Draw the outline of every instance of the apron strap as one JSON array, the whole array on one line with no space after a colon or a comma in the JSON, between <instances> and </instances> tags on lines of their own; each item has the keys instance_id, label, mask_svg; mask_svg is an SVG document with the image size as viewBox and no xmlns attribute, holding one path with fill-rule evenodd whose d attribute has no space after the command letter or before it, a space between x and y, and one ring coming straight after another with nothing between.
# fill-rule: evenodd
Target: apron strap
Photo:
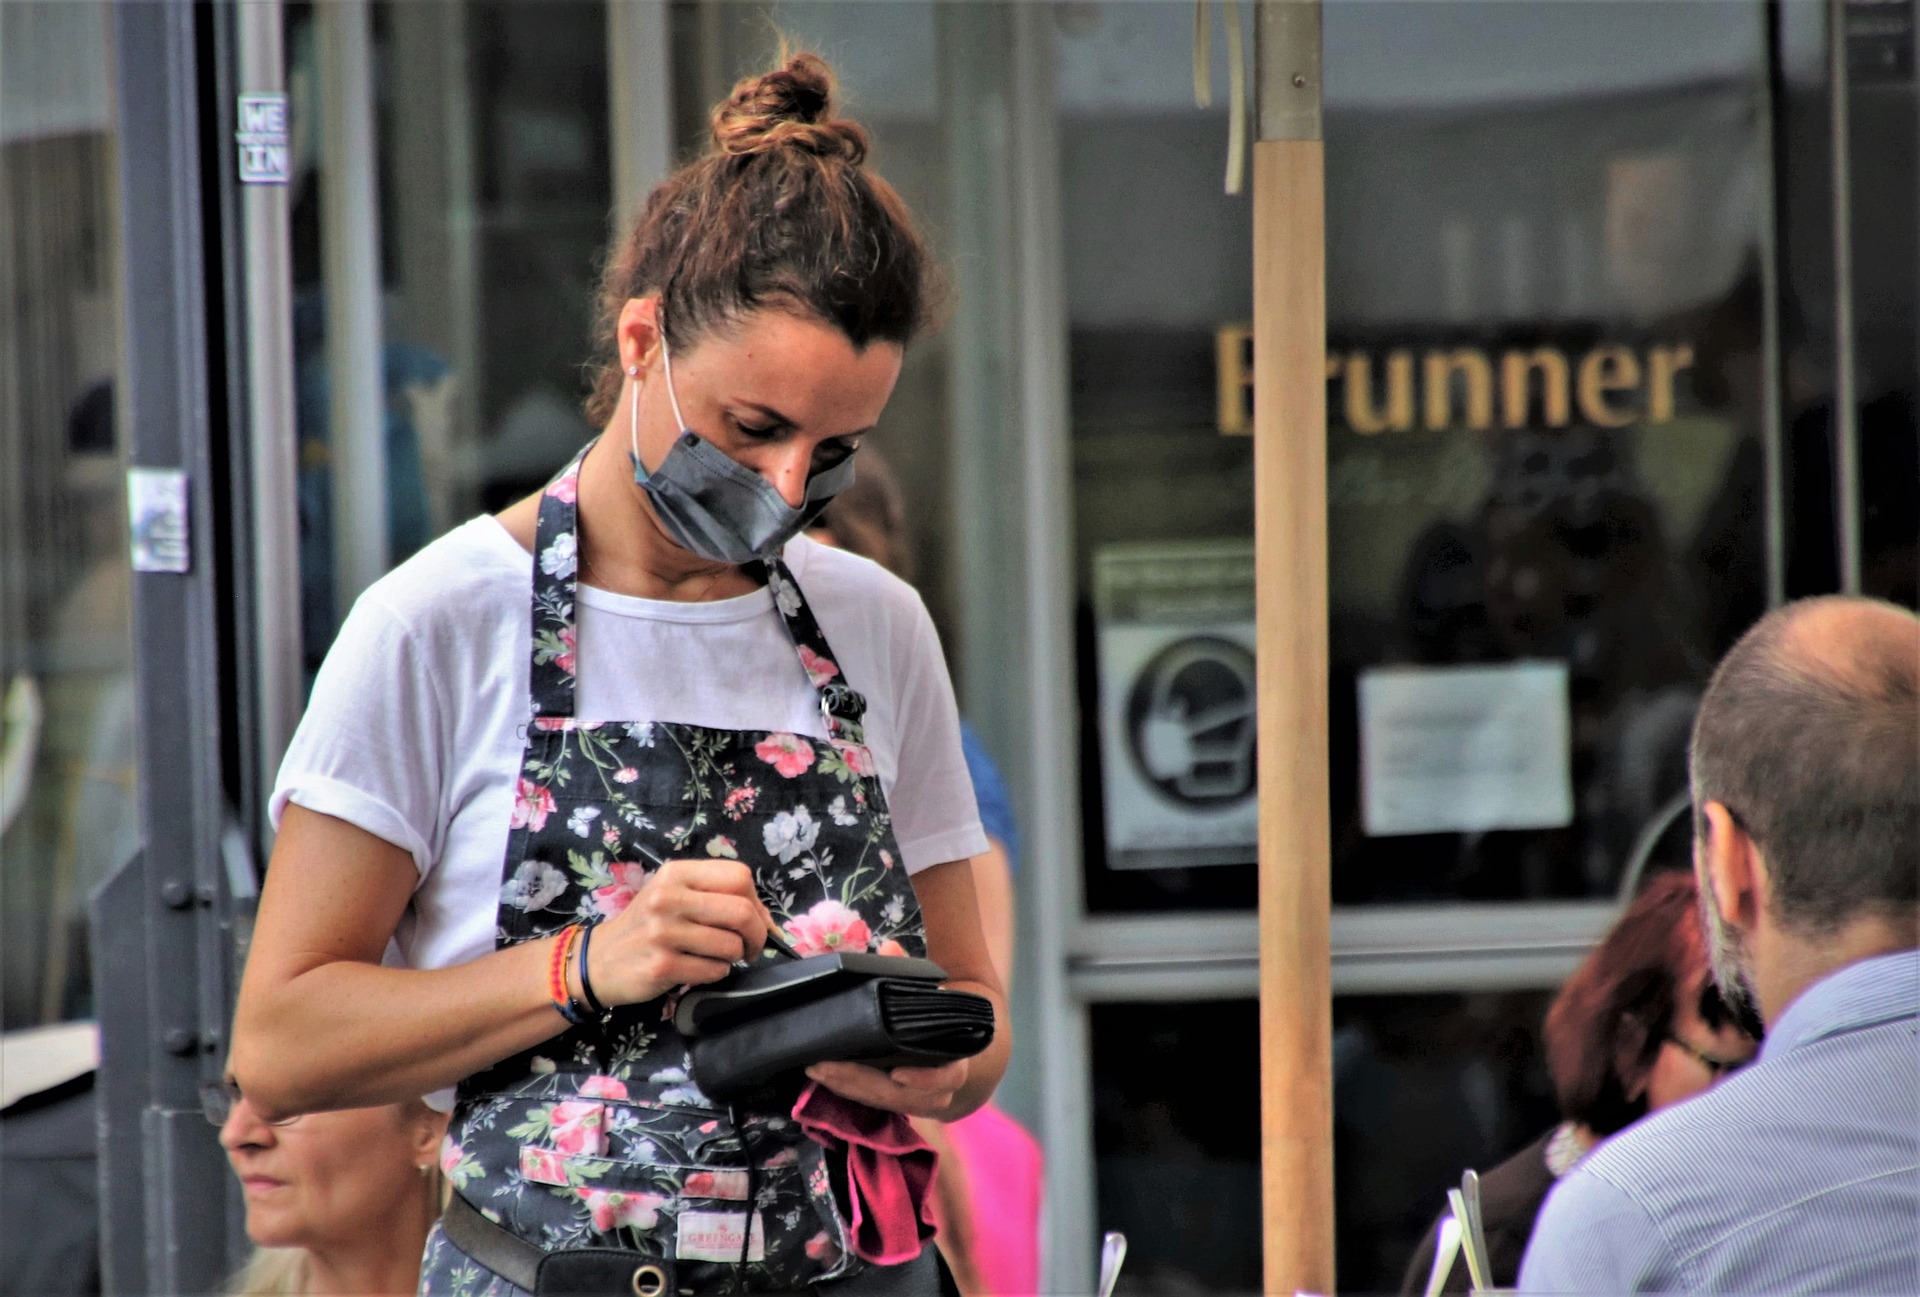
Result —
<instances>
[{"instance_id":1,"label":"apron strap","mask_svg":"<svg viewBox=\"0 0 1920 1297\"><path fill-rule=\"evenodd\" d=\"M577 491L580 466L588 448L583 447L543 490L539 504L532 569L532 608L529 671L531 709L534 717L573 717L575 709L577 542Z\"/></svg>"},{"instance_id":2,"label":"apron strap","mask_svg":"<svg viewBox=\"0 0 1920 1297\"><path fill-rule=\"evenodd\" d=\"M801 666L815 690L829 736L835 740L864 745L865 698L848 684L843 672L797 581L780 557L774 557L758 565L796 649Z\"/></svg>"},{"instance_id":3,"label":"apron strap","mask_svg":"<svg viewBox=\"0 0 1920 1297\"><path fill-rule=\"evenodd\" d=\"M540 497L532 570L532 629L529 658L530 701L533 717L568 718L575 714L576 657L577 529L577 495L579 470L588 448L583 448L551 481ZM815 692L830 739L864 744L865 699L848 684L829 644L799 586L781 558L746 564L744 571L766 585L794 645L800 666Z\"/></svg>"}]
</instances>

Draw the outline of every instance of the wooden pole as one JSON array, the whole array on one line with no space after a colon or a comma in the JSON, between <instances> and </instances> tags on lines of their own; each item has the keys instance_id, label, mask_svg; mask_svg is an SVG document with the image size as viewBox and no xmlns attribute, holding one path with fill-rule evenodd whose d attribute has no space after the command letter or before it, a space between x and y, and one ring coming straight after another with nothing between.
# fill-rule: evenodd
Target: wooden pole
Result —
<instances>
[{"instance_id":1,"label":"wooden pole","mask_svg":"<svg viewBox=\"0 0 1920 1297\"><path fill-rule=\"evenodd\" d=\"M1317 0L1262 0L1256 10L1257 133L1253 159L1256 578L1258 642L1260 977L1262 1075L1264 1277L1268 1294L1334 1291L1331 1043L1325 358L1324 160L1320 126L1320 6Z\"/></svg>"}]
</instances>

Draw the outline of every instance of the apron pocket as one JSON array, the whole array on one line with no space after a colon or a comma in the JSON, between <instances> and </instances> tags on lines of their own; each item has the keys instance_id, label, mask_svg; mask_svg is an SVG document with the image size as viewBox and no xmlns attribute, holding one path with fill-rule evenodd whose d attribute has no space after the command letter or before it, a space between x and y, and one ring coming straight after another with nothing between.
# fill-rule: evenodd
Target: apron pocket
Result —
<instances>
[{"instance_id":1,"label":"apron pocket","mask_svg":"<svg viewBox=\"0 0 1920 1297\"><path fill-rule=\"evenodd\" d=\"M522 1178L573 1204L588 1217L595 1232L611 1241L677 1260L725 1263L760 1262L766 1258L769 1227L779 1243L799 1224L797 1208L803 1190L800 1167L792 1157L777 1156L751 1173L744 1167L682 1166L567 1153L554 1148L523 1144L519 1160Z\"/></svg>"}]
</instances>

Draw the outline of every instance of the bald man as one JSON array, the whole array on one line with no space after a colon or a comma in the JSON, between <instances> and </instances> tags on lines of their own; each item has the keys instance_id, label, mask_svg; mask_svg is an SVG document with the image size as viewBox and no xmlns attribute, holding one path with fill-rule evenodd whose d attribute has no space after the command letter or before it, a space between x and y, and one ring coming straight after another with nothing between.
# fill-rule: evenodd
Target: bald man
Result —
<instances>
[{"instance_id":1,"label":"bald man","mask_svg":"<svg viewBox=\"0 0 1920 1297\"><path fill-rule=\"evenodd\" d=\"M1828 597L1787 605L1757 623L1717 667L1695 718L1691 758L1696 867L1716 978L1728 1003L1741 1003L1766 1024L1767 1038L1755 1062L1699 1096L1665 1110L1605 1142L1555 1188L1542 1210L1519 1277L1525 1293L1920 1293L1920 684L1920 621L1904 609L1863 599Z\"/></svg>"}]
</instances>

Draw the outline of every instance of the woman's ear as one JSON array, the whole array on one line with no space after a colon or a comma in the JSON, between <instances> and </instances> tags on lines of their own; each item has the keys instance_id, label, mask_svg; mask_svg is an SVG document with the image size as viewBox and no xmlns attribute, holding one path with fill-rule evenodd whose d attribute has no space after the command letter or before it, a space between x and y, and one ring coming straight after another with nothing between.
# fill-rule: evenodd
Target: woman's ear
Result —
<instances>
[{"instance_id":1,"label":"woman's ear","mask_svg":"<svg viewBox=\"0 0 1920 1297\"><path fill-rule=\"evenodd\" d=\"M440 1147L450 1120L450 1114L439 1112L422 1102L416 1102L410 1121L413 1160L417 1164L437 1165Z\"/></svg>"},{"instance_id":2,"label":"woman's ear","mask_svg":"<svg viewBox=\"0 0 1920 1297\"><path fill-rule=\"evenodd\" d=\"M659 343L659 300L656 294L629 299L622 308L615 333L620 365L623 373L630 373L636 369L644 372L650 365Z\"/></svg>"}]
</instances>

